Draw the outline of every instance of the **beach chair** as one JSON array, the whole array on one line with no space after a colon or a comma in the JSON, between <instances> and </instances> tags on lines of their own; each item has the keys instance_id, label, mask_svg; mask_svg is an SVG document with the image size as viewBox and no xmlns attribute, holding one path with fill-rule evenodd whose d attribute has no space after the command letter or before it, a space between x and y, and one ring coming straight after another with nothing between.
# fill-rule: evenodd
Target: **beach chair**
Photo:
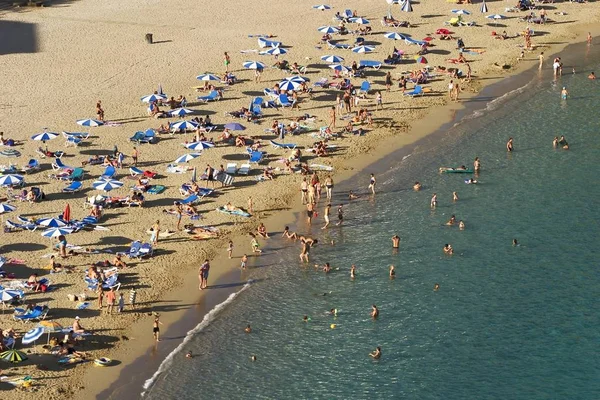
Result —
<instances>
[{"instance_id":1,"label":"beach chair","mask_svg":"<svg viewBox=\"0 0 600 400\"><path fill-rule=\"evenodd\" d=\"M30 159L27 165L24 166L21 170L21 172L27 173L38 170L40 169L40 165L38 161L35 159Z\"/></svg>"},{"instance_id":2,"label":"beach chair","mask_svg":"<svg viewBox=\"0 0 600 400\"><path fill-rule=\"evenodd\" d=\"M149 243L143 243L141 247L139 252L139 256L140 258L147 257L151 257L153 254L153 249L151 244Z\"/></svg>"},{"instance_id":3,"label":"beach chair","mask_svg":"<svg viewBox=\"0 0 600 400\"><path fill-rule=\"evenodd\" d=\"M83 140L80 138L73 136L67 135L64 133L63 132L63 137L65 137L65 147L76 147L80 144L81 144Z\"/></svg>"},{"instance_id":4,"label":"beach chair","mask_svg":"<svg viewBox=\"0 0 600 400\"><path fill-rule=\"evenodd\" d=\"M361 84L361 85L357 92L357 95L361 95L362 94L367 95L371 87L370 84L371 83L367 81L363 81Z\"/></svg>"},{"instance_id":5,"label":"beach chair","mask_svg":"<svg viewBox=\"0 0 600 400\"><path fill-rule=\"evenodd\" d=\"M278 99L278 95L271 89L267 88L266 87L263 91L264 94L272 100L275 101Z\"/></svg>"},{"instance_id":6,"label":"beach chair","mask_svg":"<svg viewBox=\"0 0 600 400\"><path fill-rule=\"evenodd\" d=\"M82 189L82 182L78 181L72 181L71 184L61 190L65 193L74 193Z\"/></svg>"},{"instance_id":7,"label":"beach chair","mask_svg":"<svg viewBox=\"0 0 600 400\"><path fill-rule=\"evenodd\" d=\"M253 117L259 118L263 116L263 114L261 106L256 104L254 105L253 105L251 110ZM252 121L258 123L258 121L254 121L254 120Z\"/></svg>"},{"instance_id":8,"label":"beach chair","mask_svg":"<svg viewBox=\"0 0 600 400\"><path fill-rule=\"evenodd\" d=\"M115 288L115 291L119 290L121 284L118 280L118 275L119 274L115 273L106 278L106 279L102 284L102 288L106 290L110 290L111 288ZM107 272L106 270L105 273Z\"/></svg>"},{"instance_id":9,"label":"beach chair","mask_svg":"<svg viewBox=\"0 0 600 400\"><path fill-rule=\"evenodd\" d=\"M197 194L193 194L180 201L180 203L186 205L190 205L195 203L199 201L200 199Z\"/></svg>"},{"instance_id":10,"label":"beach chair","mask_svg":"<svg viewBox=\"0 0 600 400\"><path fill-rule=\"evenodd\" d=\"M153 185L145 192L149 194L154 194L154 195L162 193L165 189L166 191L166 187L162 185Z\"/></svg>"},{"instance_id":11,"label":"beach chair","mask_svg":"<svg viewBox=\"0 0 600 400\"><path fill-rule=\"evenodd\" d=\"M260 151L255 151L250 154L250 163L259 163L263 160L264 156L264 153Z\"/></svg>"},{"instance_id":12,"label":"beach chair","mask_svg":"<svg viewBox=\"0 0 600 400\"><path fill-rule=\"evenodd\" d=\"M360 60L359 62L359 66L361 67L368 68L372 68L376 70L378 70L381 68L382 64L382 63L378 61L368 60Z\"/></svg>"},{"instance_id":13,"label":"beach chair","mask_svg":"<svg viewBox=\"0 0 600 400\"><path fill-rule=\"evenodd\" d=\"M353 47L347 44L340 44L329 41L327 43L328 48L333 49L349 50Z\"/></svg>"},{"instance_id":14,"label":"beach chair","mask_svg":"<svg viewBox=\"0 0 600 400\"><path fill-rule=\"evenodd\" d=\"M37 225L33 223L29 222L25 223L18 224L20 223L15 223L9 220L7 220L5 224L8 229L9 227L9 230L21 230L34 231L37 229Z\"/></svg>"},{"instance_id":15,"label":"beach chair","mask_svg":"<svg viewBox=\"0 0 600 400\"><path fill-rule=\"evenodd\" d=\"M219 94L216 90L212 90L207 96L199 96L197 99L202 102L208 103L210 101L215 101L219 99Z\"/></svg>"},{"instance_id":16,"label":"beach chair","mask_svg":"<svg viewBox=\"0 0 600 400\"><path fill-rule=\"evenodd\" d=\"M63 131L62 133L64 138L68 137L72 137L78 139L85 140L89 138L90 134L89 132L87 133L81 133L67 132Z\"/></svg>"},{"instance_id":17,"label":"beach chair","mask_svg":"<svg viewBox=\"0 0 600 400\"><path fill-rule=\"evenodd\" d=\"M111 179L115 176L117 171L116 171L115 167L111 165L106 167L103 173L100 177L100 179Z\"/></svg>"},{"instance_id":18,"label":"beach chair","mask_svg":"<svg viewBox=\"0 0 600 400\"><path fill-rule=\"evenodd\" d=\"M227 173L219 173L215 175L215 179L223 184L223 186L230 186L232 185L234 181L234 177L231 175Z\"/></svg>"},{"instance_id":19,"label":"beach chair","mask_svg":"<svg viewBox=\"0 0 600 400\"><path fill-rule=\"evenodd\" d=\"M24 322L35 321L40 321L44 320L47 315L50 309L46 306L40 307L42 306L36 306L32 311L28 313L20 314L13 315L13 318L18 321Z\"/></svg>"},{"instance_id":20,"label":"beach chair","mask_svg":"<svg viewBox=\"0 0 600 400\"><path fill-rule=\"evenodd\" d=\"M237 164L235 163L228 163L225 170L227 174L235 174L237 171Z\"/></svg>"},{"instance_id":21,"label":"beach chair","mask_svg":"<svg viewBox=\"0 0 600 400\"><path fill-rule=\"evenodd\" d=\"M298 146L295 144L287 143L285 144L276 142L272 140L269 141L273 147L283 149L294 149Z\"/></svg>"},{"instance_id":22,"label":"beach chair","mask_svg":"<svg viewBox=\"0 0 600 400\"><path fill-rule=\"evenodd\" d=\"M70 182L83 180L84 174L84 170L81 168L75 168L70 174L60 179L70 181Z\"/></svg>"},{"instance_id":23,"label":"beach chair","mask_svg":"<svg viewBox=\"0 0 600 400\"><path fill-rule=\"evenodd\" d=\"M318 82L313 83L313 86L316 87L326 88L330 86L329 85L328 78L326 77L322 77L324 78L320 78Z\"/></svg>"},{"instance_id":24,"label":"beach chair","mask_svg":"<svg viewBox=\"0 0 600 400\"><path fill-rule=\"evenodd\" d=\"M459 17L454 17L452 18L448 21L444 22L444 25L458 27L461 20L461 19L460 15Z\"/></svg>"},{"instance_id":25,"label":"beach chair","mask_svg":"<svg viewBox=\"0 0 600 400\"><path fill-rule=\"evenodd\" d=\"M135 167L131 167L130 166L129 171L131 175L131 176L136 177L144 174L144 171L139 168Z\"/></svg>"},{"instance_id":26,"label":"beach chair","mask_svg":"<svg viewBox=\"0 0 600 400\"><path fill-rule=\"evenodd\" d=\"M134 241L131 245L129 250L128 253L129 258L138 258L139 256L139 252L142 245L143 244L139 241Z\"/></svg>"},{"instance_id":27,"label":"beach chair","mask_svg":"<svg viewBox=\"0 0 600 400\"><path fill-rule=\"evenodd\" d=\"M416 97L414 96L420 95L422 96L424 92L422 86L418 85L416 85L412 91L403 93L405 96Z\"/></svg>"},{"instance_id":28,"label":"beach chair","mask_svg":"<svg viewBox=\"0 0 600 400\"><path fill-rule=\"evenodd\" d=\"M72 167L71 167L64 164L60 158L56 158L54 162L51 165L54 171L55 170L67 169L72 170L76 168Z\"/></svg>"},{"instance_id":29,"label":"beach chair","mask_svg":"<svg viewBox=\"0 0 600 400\"><path fill-rule=\"evenodd\" d=\"M246 163L247 164L242 164L239 169L238 172L239 175L248 175L251 168L250 164Z\"/></svg>"},{"instance_id":30,"label":"beach chair","mask_svg":"<svg viewBox=\"0 0 600 400\"><path fill-rule=\"evenodd\" d=\"M290 102L288 96L285 94L280 94L277 99L277 100L279 104L280 105L284 107L291 107L293 106L293 102Z\"/></svg>"}]
</instances>

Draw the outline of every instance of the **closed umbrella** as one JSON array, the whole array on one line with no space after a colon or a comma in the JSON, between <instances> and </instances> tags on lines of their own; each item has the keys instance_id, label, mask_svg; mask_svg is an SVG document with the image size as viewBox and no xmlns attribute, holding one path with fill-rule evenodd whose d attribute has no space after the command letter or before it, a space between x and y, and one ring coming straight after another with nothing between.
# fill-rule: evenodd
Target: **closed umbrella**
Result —
<instances>
[{"instance_id":1,"label":"closed umbrella","mask_svg":"<svg viewBox=\"0 0 600 400\"><path fill-rule=\"evenodd\" d=\"M413 12L413 10L412 6L410 2L410 0L404 0L404 1L401 5L401 11L406 12Z\"/></svg>"},{"instance_id":2,"label":"closed umbrella","mask_svg":"<svg viewBox=\"0 0 600 400\"><path fill-rule=\"evenodd\" d=\"M105 124L103 123L105 122L93 119L80 119L82 120L77 120L76 122L78 125L90 127L97 127Z\"/></svg>"},{"instance_id":3,"label":"closed umbrella","mask_svg":"<svg viewBox=\"0 0 600 400\"><path fill-rule=\"evenodd\" d=\"M40 327L36 327L28 331L23 335L22 339L22 343L25 344L33 343L34 342L42 336L44 332L44 328Z\"/></svg>"},{"instance_id":4,"label":"closed umbrella","mask_svg":"<svg viewBox=\"0 0 600 400\"><path fill-rule=\"evenodd\" d=\"M243 63L243 67L249 69L264 69L266 65L264 63L255 61L247 61Z\"/></svg>"},{"instance_id":5,"label":"closed umbrella","mask_svg":"<svg viewBox=\"0 0 600 400\"><path fill-rule=\"evenodd\" d=\"M196 142L186 143L185 147L191 150L201 150L211 148L213 148L215 145L212 143L204 141L198 141L200 142Z\"/></svg>"},{"instance_id":6,"label":"closed umbrella","mask_svg":"<svg viewBox=\"0 0 600 400\"><path fill-rule=\"evenodd\" d=\"M45 218L36 221L36 224L42 226L49 228L54 228L67 226L65 222L59 219L55 218Z\"/></svg>"},{"instance_id":7,"label":"closed umbrella","mask_svg":"<svg viewBox=\"0 0 600 400\"><path fill-rule=\"evenodd\" d=\"M71 205L67 204L63 212L62 218L66 223L70 222L71 212L70 206Z\"/></svg>"},{"instance_id":8,"label":"closed umbrella","mask_svg":"<svg viewBox=\"0 0 600 400\"><path fill-rule=\"evenodd\" d=\"M321 10L322 11L331 9L331 6L323 4L319 5L315 5L314 4L313 9Z\"/></svg>"},{"instance_id":9,"label":"closed umbrella","mask_svg":"<svg viewBox=\"0 0 600 400\"><path fill-rule=\"evenodd\" d=\"M5 360L3 361L14 363L18 363L20 362L28 359L26 355L24 353L14 349L13 349L0 353L0 359Z\"/></svg>"},{"instance_id":10,"label":"closed umbrella","mask_svg":"<svg viewBox=\"0 0 600 400\"><path fill-rule=\"evenodd\" d=\"M322 60L329 63L340 63L344 61L344 58L339 56L333 55L325 55L321 57L321 61Z\"/></svg>"},{"instance_id":11,"label":"closed umbrella","mask_svg":"<svg viewBox=\"0 0 600 400\"><path fill-rule=\"evenodd\" d=\"M480 7L480 12L482 13L486 13L488 12L488 8L486 3L487 2L483 1Z\"/></svg>"},{"instance_id":12,"label":"closed umbrella","mask_svg":"<svg viewBox=\"0 0 600 400\"><path fill-rule=\"evenodd\" d=\"M54 138L58 137L58 134L50 132L42 132L44 133L37 134L31 137L33 141L40 141L45 142L49 140L56 139Z\"/></svg>"},{"instance_id":13,"label":"closed umbrella","mask_svg":"<svg viewBox=\"0 0 600 400\"><path fill-rule=\"evenodd\" d=\"M186 163L191 160L200 156L202 154L200 153L187 153L189 154L185 154L179 157L175 160L175 163Z\"/></svg>"},{"instance_id":14,"label":"closed umbrella","mask_svg":"<svg viewBox=\"0 0 600 400\"><path fill-rule=\"evenodd\" d=\"M335 27L331 26L323 26L318 28L318 31L322 33L328 34L332 34L340 32L339 31L339 29Z\"/></svg>"},{"instance_id":15,"label":"closed umbrella","mask_svg":"<svg viewBox=\"0 0 600 400\"><path fill-rule=\"evenodd\" d=\"M463 9L452 9L451 12L458 15L469 15L472 13L468 11Z\"/></svg>"},{"instance_id":16,"label":"closed umbrella","mask_svg":"<svg viewBox=\"0 0 600 400\"><path fill-rule=\"evenodd\" d=\"M396 40L400 40L405 39L405 36L396 32L388 32L390 33L385 33L384 36L389 39Z\"/></svg>"},{"instance_id":17,"label":"closed umbrella","mask_svg":"<svg viewBox=\"0 0 600 400\"><path fill-rule=\"evenodd\" d=\"M194 167L192 173L191 180L192 182L196 182L197 178L197 169L198 168Z\"/></svg>"},{"instance_id":18,"label":"closed umbrella","mask_svg":"<svg viewBox=\"0 0 600 400\"><path fill-rule=\"evenodd\" d=\"M73 229L64 227L60 227L62 228L51 228L46 230L42 232L41 236L51 238L67 235L73 232Z\"/></svg>"},{"instance_id":19,"label":"closed umbrella","mask_svg":"<svg viewBox=\"0 0 600 400\"><path fill-rule=\"evenodd\" d=\"M242 125L238 123L228 123L224 125L224 129L225 128L229 130L238 131L245 130L246 128Z\"/></svg>"},{"instance_id":20,"label":"closed umbrella","mask_svg":"<svg viewBox=\"0 0 600 400\"><path fill-rule=\"evenodd\" d=\"M152 94L141 98L141 101L147 103L151 103L155 101L167 100L167 96L163 94L157 94L159 93L156 94Z\"/></svg>"},{"instance_id":21,"label":"closed umbrella","mask_svg":"<svg viewBox=\"0 0 600 400\"><path fill-rule=\"evenodd\" d=\"M187 121L183 120L185 121L180 121L173 123L170 124L170 130L174 131L185 130L192 130L197 128L198 127L198 123L191 121Z\"/></svg>"},{"instance_id":22,"label":"closed umbrella","mask_svg":"<svg viewBox=\"0 0 600 400\"><path fill-rule=\"evenodd\" d=\"M20 175L10 174L6 175L1 175L0 178L0 186L8 186L19 185L24 179L24 177Z\"/></svg>"},{"instance_id":23,"label":"closed umbrella","mask_svg":"<svg viewBox=\"0 0 600 400\"><path fill-rule=\"evenodd\" d=\"M6 203L0 203L0 214L5 213L11 212L17 209L16 208L16 207Z\"/></svg>"},{"instance_id":24,"label":"closed umbrella","mask_svg":"<svg viewBox=\"0 0 600 400\"><path fill-rule=\"evenodd\" d=\"M371 23L370 22L370 21L364 18L360 17L356 17L354 18L349 18L350 22L359 24L363 24L363 25Z\"/></svg>"},{"instance_id":25,"label":"closed umbrella","mask_svg":"<svg viewBox=\"0 0 600 400\"><path fill-rule=\"evenodd\" d=\"M207 74L202 74L196 77L196 79L203 81L220 81L221 79L221 78L213 74L205 73Z\"/></svg>"},{"instance_id":26,"label":"closed umbrella","mask_svg":"<svg viewBox=\"0 0 600 400\"><path fill-rule=\"evenodd\" d=\"M169 115L172 116L184 117L185 115L193 113L193 111L185 108L180 108L173 110L169 111Z\"/></svg>"},{"instance_id":27,"label":"closed umbrella","mask_svg":"<svg viewBox=\"0 0 600 400\"><path fill-rule=\"evenodd\" d=\"M373 46L369 46L361 45L362 46L357 46L352 49L352 52L357 53L365 53L374 51L375 48Z\"/></svg>"},{"instance_id":28,"label":"closed umbrella","mask_svg":"<svg viewBox=\"0 0 600 400\"><path fill-rule=\"evenodd\" d=\"M107 192L117 188L123 187L123 183L117 180L109 179L101 179L94 182L93 182L92 186L97 190L107 191Z\"/></svg>"}]
</instances>

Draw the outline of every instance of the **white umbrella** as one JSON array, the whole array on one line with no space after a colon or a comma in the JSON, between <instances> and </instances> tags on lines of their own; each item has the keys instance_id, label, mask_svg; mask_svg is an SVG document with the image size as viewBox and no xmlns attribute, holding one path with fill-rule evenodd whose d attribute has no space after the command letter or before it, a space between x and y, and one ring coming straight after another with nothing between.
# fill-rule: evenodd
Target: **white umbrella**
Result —
<instances>
[{"instance_id":1,"label":"white umbrella","mask_svg":"<svg viewBox=\"0 0 600 400\"><path fill-rule=\"evenodd\" d=\"M189 154L185 154L179 157L175 160L175 163L186 163L191 160L200 156L202 154L200 153L187 153Z\"/></svg>"},{"instance_id":2,"label":"white umbrella","mask_svg":"<svg viewBox=\"0 0 600 400\"><path fill-rule=\"evenodd\" d=\"M94 189L105 191L109 191L123 186L123 183L117 180L109 179L102 179L95 181L92 185Z\"/></svg>"},{"instance_id":3,"label":"white umbrella","mask_svg":"<svg viewBox=\"0 0 600 400\"><path fill-rule=\"evenodd\" d=\"M169 115L174 116L184 117L185 115L193 113L193 111L182 107L174 110L169 111Z\"/></svg>"},{"instance_id":4,"label":"white umbrella","mask_svg":"<svg viewBox=\"0 0 600 400\"><path fill-rule=\"evenodd\" d=\"M20 184L24 179L24 177L20 175L9 174L7 175L1 175L0 178L0 186L11 186Z\"/></svg>"},{"instance_id":5,"label":"white umbrella","mask_svg":"<svg viewBox=\"0 0 600 400\"><path fill-rule=\"evenodd\" d=\"M458 15L469 15L472 13L468 11L463 9L452 9L451 12Z\"/></svg>"},{"instance_id":6,"label":"white umbrella","mask_svg":"<svg viewBox=\"0 0 600 400\"><path fill-rule=\"evenodd\" d=\"M405 39L405 36L396 32L388 32L390 33L385 33L384 36L389 39L396 40L400 40Z\"/></svg>"},{"instance_id":7,"label":"white umbrella","mask_svg":"<svg viewBox=\"0 0 600 400\"><path fill-rule=\"evenodd\" d=\"M483 13L487 13L488 11L487 5L485 1L483 1L480 8L480 12Z\"/></svg>"},{"instance_id":8,"label":"white umbrella","mask_svg":"<svg viewBox=\"0 0 600 400\"><path fill-rule=\"evenodd\" d=\"M32 140L37 141L41 141L43 142L54 139L59 136L58 135L58 134L50 132L42 132L44 133L37 134L33 136L32 135Z\"/></svg>"},{"instance_id":9,"label":"white umbrella","mask_svg":"<svg viewBox=\"0 0 600 400\"><path fill-rule=\"evenodd\" d=\"M339 63L344 61L344 58L339 56L333 55L325 55L321 57L321 61L322 60L329 63Z\"/></svg>"},{"instance_id":10,"label":"white umbrella","mask_svg":"<svg viewBox=\"0 0 600 400\"><path fill-rule=\"evenodd\" d=\"M0 203L0 214L5 213L11 212L17 209L16 208L16 207L6 203Z\"/></svg>"},{"instance_id":11,"label":"white umbrella","mask_svg":"<svg viewBox=\"0 0 600 400\"><path fill-rule=\"evenodd\" d=\"M485 18L497 20L501 19L505 19L506 17L502 15L498 14L495 14L491 15L485 16L487 17Z\"/></svg>"},{"instance_id":12,"label":"white umbrella","mask_svg":"<svg viewBox=\"0 0 600 400\"><path fill-rule=\"evenodd\" d=\"M338 33L339 31L339 29L335 27L331 26L323 26L318 28L318 31L322 33L329 34Z\"/></svg>"},{"instance_id":13,"label":"white umbrella","mask_svg":"<svg viewBox=\"0 0 600 400\"><path fill-rule=\"evenodd\" d=\"M76 122L78 125L92 127L97 127L105 124L103 123L105 122L93 119L80 119L82 120L77 120Z\"/></svg>"},{"instance_id":14,"label":"white umbrella","mask_svg":"<svg viewBox=\"0 0 600 400\"><path fill-rule=\"evenodd\" d=\"M22 343L24 344L28 344L36 341L42 336L44 332L44 328L40 327L37 327L33 329L26 332L22 338Z\"/></svg>"},{"instance_id":15,"label":"white umbrella","mask_svg":"<svg viewBox=\"0 0 600 400\"><path fill-rule=\"evenodd\" d=\"M160 100L166 100L167 98L167 96L163 94L150 94L152 95L145 96L141 98L141 101L144 102L149 103Z\"/></svg>"},{"instance_id":16,"label":"white umbrella","mask_svg":"<svg viewBox=\"0 0 600 400\"><path fill-rule=\"evenodd\" d=\"M317 9L322 11L326 10L331 9L331 6L323 4L319 5L315 5L314 4L313 9Z\"/></svg>"},{"instance_id":17,"label":"white umbrella","mask_svg":"<svg viewBox=\"0 0 600 400\"><path fill-rule=\"evenodd\" d=\"M271 49L261 52L261 54L276 55L288 54L287 53L288 51L283 48L279 47L272 47Z\"/></svg>"},{"instance_id":18,"label":"white umbrella","mask_svg":"<svg viewBox=\"0 0 600 400\"><path fill-rule=\"evenodd\" d=\"M62 227L60 228L51 228L46 230L42 232L41 236L51 238L69 234L73 232L73 229L69 228Z\"/></svg>"},{"instance_id":19,"label":"white umbrella","mask_svg":"<svg viewBox=\"0 0 600 400\"><path fill-rule=\"evenodd\" d=\"M404 1L401 5L401 11L406 12L413 12L413 10L412 6L410 2L410 0L404 0Z\"/></svg>"},{"instance_id":20,"label":"white umbrella","mask_svg":"<svg viewBox=\"0 0 600 400\"><path fill-rule=\"evenodd\" d=\"M263 69L265 68L265 64L261 62L253 61L247 61L243 63L243 67L249 69Z\"/></svg>"},{"instance_id":21,"label":"white umbrella","mask_svg":"<svg viewBox=\"0 0 600 400\"><path fill-rule=\"evenodd\" d=\"M59 219L53 218L45 218L36 221L36 224L42 226L50 228L62 227L67 225L65 222Z\"/></svg>"},{"instance_id":22,"label":"white umbrella","mask_svg":"<svg viewBox=\"0 0 600 400\"><path fill-rule=\"evenodd\" d=\"M213 74L208 74L202 74L196 77L196 79L203 81L220 81L221 79L221 78Z\"/></svg>"},{"instance_id":23,"label":"white umbrella","mask_svg":"<svg viewBox=\"0 0 600 400\"><path fill-rule=\"evenodd\" d=\"M365 53L374 51L375 48L372 46L368 46L363 45L355 47L352 50L352 52L357 53Z\"/></svg>"},{"instance_id":24,"label":"white umbrella","mask_svg":"<svg viewBox=\"0 0 600 400\"><path fill-rule=\"evenodd\" d=\"M370 21L361 17L358 17L354 18L350 18L350 22L360 24L369 24L370 22Z\"/></svg>"},{"instance_id":25,"label":"white umbrella","mask_svg":"<svg viewBox=\"0 0 600 400\"><path fill-rule=\"evenodd\" d=\"M196 129L198 127L198 123L191 121L180 121L170 124L170 128L172 131Z\"/></svg>"},{"instance_id":26,"label":"white umbrella","mask_svg":"<svg viewBox=\"0 0 600 400\"><path fill-rule=\"evenodd\" d=\"M195 142L188 143L184 146L191 150L201 150L211 148L213 148L215 145L209 142L203 141L198 141L200 142Z\"/></svg>"}]
</instances>

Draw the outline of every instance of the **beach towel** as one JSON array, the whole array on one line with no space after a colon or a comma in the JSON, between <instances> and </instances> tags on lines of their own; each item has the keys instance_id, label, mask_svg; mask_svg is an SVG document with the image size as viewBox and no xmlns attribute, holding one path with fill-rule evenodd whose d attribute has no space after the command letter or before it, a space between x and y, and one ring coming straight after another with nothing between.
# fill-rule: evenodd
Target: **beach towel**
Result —
<instances>
[{"instance_id":1,"label":"beach towel","mask_svg":"<svg viewBox=\"0 0 600 400\"><path fill-rule=\"evenodd\" d=\"M81 302L76 305L76 309L80 310L84 310L88 308L90 305L90 303L88 302Z\"/></svg>"},{"instance_id":2,"label":"beach towel","mask_svg":"<svg viewBox=\"0 0 600 400\"><path fill-rule=\"evenodd\" d=\"M216 210L219 212L232 215L245 217L248 218L252 215L240 209L230 210L225 209L225 207L218 207Z\"/></svg>"},{"instance_id":3,"label":"beach towel","mask_svg":"<svg viewBox=\"0 0 600 400\"><path fill-rule=\"evenodd\" d=\"M234 178L232 176L225 173L220 173L215 176L215 179L220 182L224 184L225 186L229 186L233 184Z\"/></svg>"},{"instance_id":4,"label":"beach towel","mask_svg":"<svg viewBox=\"0 0 600 400\"><path fill-rule=\"evenodd\" d=\"M187 216L191 218L189 219L196 220L200 219L203 217L199 214L193 215L191 213L183 211L182 216ZM178 216L178 215L177 211L173 210L163 210L164 213L171 215Z\"/></svg>"},{"instance_id":5,"label":"beach towel","mask_svg":"<svg viewBox=\"0 0 600 400\"><path fill-rule=\"evenodd\" d=\"M153 185L148 189L146 193L151 194L159 194L163 192L166 188L165 186L161 185Z\"/></svg>"}]
</instances>

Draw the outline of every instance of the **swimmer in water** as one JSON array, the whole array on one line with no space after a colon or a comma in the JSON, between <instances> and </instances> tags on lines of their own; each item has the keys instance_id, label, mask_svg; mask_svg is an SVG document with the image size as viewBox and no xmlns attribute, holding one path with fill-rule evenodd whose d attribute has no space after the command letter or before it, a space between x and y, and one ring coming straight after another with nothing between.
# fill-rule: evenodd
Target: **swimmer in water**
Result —
<instances>
[{"instance_id":1,"label":"swimmer in water","mask_svg":"<svg viewBox=\"0 0 600 400\"><path fill-rule=\"evenodd\" d=\"M453 226L456 222L456 220L455 215L452 215L450 219L445 225L448 226Z\"/></svg>"},{"instance_id":2,"label":"swimmer in water","mask_svg":"<svg viewBox=\"0 0 600 400\"><path fill-rule=\"evenodd\" d=\"M389 278L391 279L395 279L395 268L392 264L389 268Z\"/></svg>"},{"instance_id":3,"label":"swimmer in water","mask_svg":"<svg viewBox=\"0 0 600 400\"><path fill-rule=\"evenodd\" d=\"M337 309L333 308L329 311L329 313L330 315L338 317L337 316Z\"/></svg>"},{"instance_id":4,"label":"swimmer in water","mask_svg":"<svg viewBox=\"0 0 600 400\"><path fill-rule=\"evenodd\" d=\"M597 79L596 78L595 74L596 73L592 72L588 75L588 79L593 80Z\"/></svg>"},{"instance_id":5,"label":"swimmer in water","mask_svg":"<svg viewBox=\"0 0 600 400\"><path fill-rule=\"evenodd\" d=\"M401 240L399 236L397 235L395 235L391 238L393 247L395 249L399 248L400 240Z\"/></svg>"},{"instance_id":6,"label":"swimmer in water","mask_svg":"<svg viewBox=\"0 0 600 400\"><path fill-rule=\"evenodd\" d=\"M306 315L304 315L303 320L303 322L308 322L309 320L308 316Z\"/></svg>"},{"instance_id":7,"label":"swimmer in water","mask_svg":"<svg viewBox=\"0 0 600 400\"><path fill-rule=\"evenodd\" d=\"M459 222L459 228L460 230L464 230L465 229L465 225L463 221L461 219Z\"/></svg>"},{"instance_id":8,"label":"swimmer in water","mask_svg":"<svg viewBox=\"0 0 600 400\"><path fill-rule=\"evenodd\" d=\"M349 194L349 200L351 200L358 199L359 197L359 196L354 194L353 191L350 191Z\"/></svg>"},{"instance_id":9,"label":"swimmer in water","mask_svg":"<svg viewBox=\"0 0 600 400\"><path fill-rule=\"evenodd\" d=\"M245 327L244 332L248 334L252 332L252 329L250 324L248 324L246 328Z\"/></svg>"},{"instance_id":10,"label":"swimmer in water","mask_svg":"<svg viewBox=\"0 0 600 400\"><path fill-rule=\"evenodd\" d=\"M512 152L513 150L513 139L511 136L506 144L506 148L508 152Z\"/></svg>"},{"instance_id":11,"label":"swimmer in water","mask_svg":"<svg viewBox=\"0 0 600 400\"><path fill-rule=\"evenodd\" d=\"M564 101L565 100L567 99L569 94L566 88L567 87L563 87L561 91L561 97Z\"/></svg>"},{"instance_id":12,"label":"swimmer in water","mask_svg":"<svg viewBox=\"0 0 600 400\"><path fill-rule=\"evenodd\" d=\"M329 263L330 262L326 262L324 266L323 267L323 272L328 273L331 271L331 267Z\"/></svg>"},{"instance_id":13,"label":"swimmer in water","mask_svg":"<svg viewBox=\"0 0 600 400\"><path fill-rule=\"evenodd\" d=\"M437 197L436 193L433 193L432 197L430 201L430 205L433 210L437 205Z\"/></svg>"},{"instance_id":14,"label":"swimmer in water","mask_svg":"<svg viewBox=\"0 0 600 400\"><path fill-rule=\"evenodd\" d=\"M476 157L474 161L474 170L475 172L479 172L481 168L481 163L478 157Z\"/></svg>"},{"instance_id":15,"label":"swimmer in water","mask_svg":"<svg viewBox=\"0 0 600 400\"><path fill-rule=\"evenodd\" d=\"M465 183L470 184L477 184L478 182L478 181L471 178L467 180L466 179Z\"/></svg>"},{"instance_id":16,"label":"swimmer in water","mask_svg":"<svg viewBox=\"0 0 600 400\"><path fill-rule=\"evenodd\" d=\"M562 135L559 140L558 143L563 149L567 150L569 149L569 145L564 136L565 135Z\"/></svg>"},{"instance_id":17,"label":"swimmer in water","mask_svg":"<svg viewBox=\"0 0 600 400\"><path fill-rule=\"evenodd\" d=\"M552 143L554 149L555 147L555 150L558 146L558 144L559 140L557 136L555 136Z\"/></svg>"},{"instance_id":18,"label":"swimmer in water","mask_svg":"<svg viewBox=\"0 0 600 400\"><path fill-rule=\"evenodd\" d=\"M518 246L519 245L517 239L513 239L512 241L512 245L514 246Z\"/></svg>"},{"instance_id":19,"label":"swimmer in water","mask_svg":"<svg viewBox=\"0 0 600 400\"><path fill-rule=\"evenodd\" d=\"M251 358L252 361L256 361L257 359L258 358L254 355L252 355Z\"/></svg>"},{"instance_id":20,"label":"swimmer in water","mask_svg":"<svg viewBox=\"0 0 600 400\"><path fill-rule=\"evenodd\" d=\"M350 272L350 276L352 280L356 278L356 267L357 266L353 265L352 264Z\"/></svg>"},{"instance_id":21,"label":"swimmer in water","mask_svg":"<svg viewBox=\"0 0 600 400\"><path fill-rule=\"evenodd\" d=\"M413 186L413 190L416 191L420 191L422 187L421 183L417 181Z\"/></svg>"},{"instance_id":22,"label":"swimmer in water","mask_svg":"<svg viewBox=\"0 0 600 400\"><path fill-rule=\"evenodd\" d=\"M381 349L382 348L378 347L373 352L368 355L374 359L378 359L380 358L382 354Z\"/></svg>"},{"instance_id":23,"label":"swimmer in water","mask_svg":"<svg viewBox=\"0 0 600 400\"><path fill-rule=\"evenodd\" d=\"M440 287L441 286L437 283L434 284L434 289L433 289L434 291L438 291Z\"/></svg>"},{"instance_id":24,"label":"swimmer in water","mask_svg":"<svg viewBox=\"0 0 600 400\"><path fill-rule=\"evenodd\" d=\"M457 194L457 192L453 192L453 201L455 202L459 200L459 198Z\"/></svg>"},{"instance_id":25,"label":"swimmer in water","mask_svg":"<svg viewBox=\"0 0 600 400\"><path fill-rule=\"evenodd\" d=\"M451 245L450 244L446 244L443 249L444 253L448 255L452 255L453 253L453 249Z\"/></svg>"},{"instance_id":26,"label":"swimmer in water","mask_svg":"<svg viewBox=\"0 0 600 400\"><path fill-rule=\"evenodd\" d=\"M378 318L379 314L379 311L376 305L373 304L372 306L371 317L374 319Z\"/></svg>"},{"instance_id":27,"label":"swimmer in water","mask_svg":"<svg viewBox=\"0 0 600 400\"><path fill-rule=\"evenodd\" d=\"M188 351L185 356L187 358L192 358L193 356L191 351Z\"/></svg>"}]
</instances>

